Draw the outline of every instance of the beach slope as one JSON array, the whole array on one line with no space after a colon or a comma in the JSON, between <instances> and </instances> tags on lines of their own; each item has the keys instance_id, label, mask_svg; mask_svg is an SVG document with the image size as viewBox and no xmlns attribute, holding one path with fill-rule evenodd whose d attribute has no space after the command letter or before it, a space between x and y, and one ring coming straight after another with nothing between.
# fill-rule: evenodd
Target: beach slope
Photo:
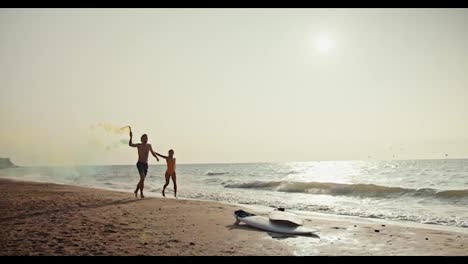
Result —
<instances>
[{"instance_id":1,"label":"beach slope","mask_svg":"<svg viewBox=\"0 0 468 264\"><path fill-rule=\"evenodd\" d=\"M447 228L439 226L417 224L407 225L395 222L372 219L360 219L340 216L313 214L305 219L305 225L320 230L319 237L286 237L249 228L242 224L238 226L234 225L233 211L241 209L262 215L269 213L222 203L166 198L154 198L137 199L130 193L46 183L25 182L0 179L0 255L139 255L186 256L215 255L219 256L242 255L468 255L467 243L468 235L465 228Z\"/></svg>"},{"instance_id":2,"label":"beach slope","mask_svg":"<svg viewBox=\"0 0 468 264\"><path fill-rule=\"evenodd\" d=\"M264 233L233 225L235 220L232 214L238 207L218 203L171 199L151 198L137 199L130 193L45 183L22 182L0 179L0 251L0 255L161 255L169 256L186 255L286 255L293 254L279 241L265 239Z\"/></svg>"}]
</instances>

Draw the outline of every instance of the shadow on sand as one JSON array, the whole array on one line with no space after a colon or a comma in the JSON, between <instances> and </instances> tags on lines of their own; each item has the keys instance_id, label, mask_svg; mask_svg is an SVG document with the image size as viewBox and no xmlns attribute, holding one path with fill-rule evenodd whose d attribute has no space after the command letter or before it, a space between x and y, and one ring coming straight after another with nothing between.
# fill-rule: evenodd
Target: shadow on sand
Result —
<instances>
[{"instance_id":1,"label":"shadow on sand","mask_svg":"<svg viewBox=\"0 0 468 264\"><path fill-rule=\"evenodd\" d=\"M0 218L0 222L4 222L15 219L24 219L37 216L53 214L60 213L67 213L72 212L78 210L92 209L116 205L120 205L132 203L144 200L145 199L121 199L119 200L103 202L99 202L94 204L84 205L79 205L70 207L66 207L61 209L48 210L30 213L4 218Z\"/></svg>"}]
</instances>

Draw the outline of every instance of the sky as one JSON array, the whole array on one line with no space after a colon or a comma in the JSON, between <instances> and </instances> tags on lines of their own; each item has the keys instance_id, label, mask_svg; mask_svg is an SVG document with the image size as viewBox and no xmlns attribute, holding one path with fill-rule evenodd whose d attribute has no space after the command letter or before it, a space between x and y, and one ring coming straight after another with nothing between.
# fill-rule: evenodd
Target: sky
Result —
<instances>
[{"instance_id":1,"label":"sky","mask_svg":"<svg viewBox=\"0 0 468 264\"><path fill-rule=\"evenodd\" d=\"M281 162L286 161L396 159L457 158L468 158L468 13L468 9L4 9L0 10L0 157L9 157L18 165L133 164L138 160L136 150L125 145L128 134L108 133L98 123L117 127L131 125L136 143L144 132L157 152L164 154L172 147L179 163Z\"/></svg>"}]
</instances>

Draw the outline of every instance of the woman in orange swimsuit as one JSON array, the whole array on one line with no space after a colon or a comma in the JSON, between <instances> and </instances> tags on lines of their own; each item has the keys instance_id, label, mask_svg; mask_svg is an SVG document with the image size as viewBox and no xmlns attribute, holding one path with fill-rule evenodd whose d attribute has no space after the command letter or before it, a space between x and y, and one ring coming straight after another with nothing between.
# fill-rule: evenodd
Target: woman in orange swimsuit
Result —
<instances>
[{"instance_id":1,"label":"woman in orange swimsuit","mask_svg":"<svg viewBox=\"0 0 468 264\"><path fill-rule=\"evenodd\" d=\"M174 195L177 199L177 191L176 174L175 169L176 163L176 159L172 156L174 155L174 151L172 149L168 151L168 156L164 156L159 154L160 153L156 153L156 155L165 159L166 159L167 165L167 169L165 175L165 179L166 181L162 191L162 194L165 198L165 190L169 183L169 180L171 177L174 185Z\"/></svg>"}]
</instances>

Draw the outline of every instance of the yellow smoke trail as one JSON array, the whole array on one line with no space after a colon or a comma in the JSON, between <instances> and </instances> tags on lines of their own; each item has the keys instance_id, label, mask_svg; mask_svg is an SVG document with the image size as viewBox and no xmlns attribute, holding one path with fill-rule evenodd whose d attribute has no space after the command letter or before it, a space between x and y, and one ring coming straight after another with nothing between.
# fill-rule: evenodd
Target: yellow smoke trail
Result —
<instances>
[{"instance_id":1,"label":"yellow smoke trail","mask_svg":"<svg viewBox=\"0 0 468 264\"><path fill-rule=\"evenodd\" d=\"M121 128L120 129L125 131L127 127L129 130L130 133L131 131L131 127L129 126L125 126Z\"/></svg>"},{"instance_id":2,"label":"yellow smoke trail","mask_svg":"<svg viewBox=\"0 0 468 264\"><path fill-rule=\"evenodd\" d=\"M100 123L95 126L91 126L92 129L97 128L101 128L105 130L106 132L114 134L124 134L132 131L130 126L119 127L108 123ZM128 127L128 131L127 129Z\"/></svg>"},{"instance_id":3,"label":"yellow smoke trail","mask_svg":"<svg viewBox=\"0 0 468 264\"><path fill-rule=\"evenodd\" d=\"M112 124L106 123L99 123L96 125L91 125L89 129L94 130L98 128L101 128L108 133L114 135L122 135L127 134L128 136L128 132L131 132L131 127L129 126L120 127ZM108 151L112 149L117 148L120 146L128 144L128 139L121 139L110 144L106 144L104 143L95 136L94 136L89 140L93 143L102 147L104 147L104 149Z\"/></svg>"}]
</instances>

